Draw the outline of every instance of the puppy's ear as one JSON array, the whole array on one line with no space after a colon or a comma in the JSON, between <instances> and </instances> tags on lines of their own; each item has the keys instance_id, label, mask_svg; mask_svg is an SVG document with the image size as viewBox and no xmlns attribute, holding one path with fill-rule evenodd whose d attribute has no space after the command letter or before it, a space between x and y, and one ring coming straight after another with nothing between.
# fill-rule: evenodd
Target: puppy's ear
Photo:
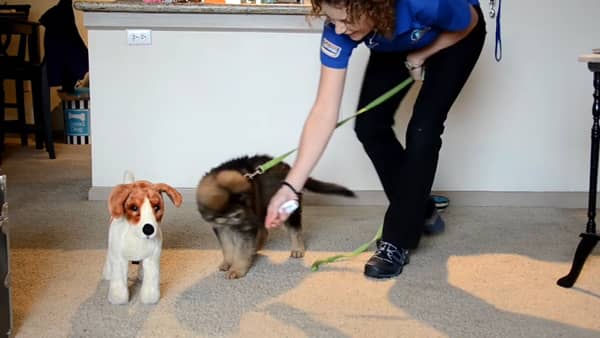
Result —
<instances>
[{"instance_id":1,"label":"puppy's ear","mask_svg":"<svg viewBox=\"0 0 600 338\"><path fill-rule=\"evenodd\" d=\"M220 211L224 209L229 201L230 193L225 189L219 185L214 175L210 174L202 178L198 186L196 193L196 197L199 209L201 212L206 209L209 209L215 211Z\"/></svg>"},{"instance_id":2,"label":"puppy's ear","mask_svg":"<svg viewBox=\"0 0 600 338\"><path fill-rule=\"evenodd\" d=\"M159 183L154 185L154 188L161 193L166 193L169 197L175 206L178 207L180 206L183 200L182 195L175 189L169 185L164 183Z\"/></svg>"},{"instance_id":3,"label":"puppy's ear","mask_svg":"<svg viewBox=\"0 0 600 338\"><path fill-rule=\"evenodd\" d=\"M235 170L225 170L218 173L216 177L217 183L222 187L235 194L239 194L241 193L250 191L252 187L250 181L239 172Z\"/></svg>"},{"instance_id":4,"label":"puppy's ear","mask_svg":"<svg viewBox=\"0 0 600 338\"><path fill-rule=\"evenodd\" d=\"M119 184L112 190L108 200L108 208L110 213L112 217L117 218L124 215L125 211L124 204L127 198L132 190L132 184Z\"/></svg>"}]
</instances>

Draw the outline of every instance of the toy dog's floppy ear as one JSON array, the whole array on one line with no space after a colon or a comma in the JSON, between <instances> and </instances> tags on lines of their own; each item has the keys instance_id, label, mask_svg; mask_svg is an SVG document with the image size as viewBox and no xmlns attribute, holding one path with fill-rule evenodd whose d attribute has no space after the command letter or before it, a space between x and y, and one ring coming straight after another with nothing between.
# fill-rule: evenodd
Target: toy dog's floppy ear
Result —
<instances>
[{"instance_id":1,"label":"toy dog's floppy ear","mask_svg":"<svg viewBox=\"0 0 600 338\"><path fill-rule=\"evenodd\" d=\"M117 218L124 215L125 211L124 204L127 198L132 190L132 184L119 184L112 190L108 200L108 208L110 213L112 217Z\"/></svg>"},{"instance_id":2,"label":"toy dog's floppy ear","mask_svg":"<svg viewBox=\"0 0 600 338\"><path fill-rule=\"evenodd\" d=\"M181 194L175 189L169 185L164 183L159 183L154 185L154 188L161 193L166 193L169 197L175 206L178 207L182 204L183 198Z\"/></svg>"}]
</instances>

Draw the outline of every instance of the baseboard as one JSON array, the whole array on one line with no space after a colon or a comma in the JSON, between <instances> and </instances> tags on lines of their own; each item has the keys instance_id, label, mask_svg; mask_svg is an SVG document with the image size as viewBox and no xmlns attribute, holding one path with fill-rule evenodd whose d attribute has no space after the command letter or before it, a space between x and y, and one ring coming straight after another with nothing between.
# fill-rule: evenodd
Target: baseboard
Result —
<instances>
[{"instance_id":1,"label":"baseboard","mask_svg":"<svg viewBox=\"0 0 600 338\"><path fill-rule=\"evenodd\" d=\"M449 197L452 206L475 206L484 207L488 206L505 207L542 207L565 208L587 208L588 198L588 192L505 192L483 191L437 191L433 193ZM357 191L357 198L350 198L306 193L304 201L306 205L345 206L383 206L388 204L387 199L382 191ZM92 187L89 191L88 196L89 200L107 200L112 187ZM184 203L195 203L195 188L178 188L184 199Z\"/></svg>"}]
</instances>

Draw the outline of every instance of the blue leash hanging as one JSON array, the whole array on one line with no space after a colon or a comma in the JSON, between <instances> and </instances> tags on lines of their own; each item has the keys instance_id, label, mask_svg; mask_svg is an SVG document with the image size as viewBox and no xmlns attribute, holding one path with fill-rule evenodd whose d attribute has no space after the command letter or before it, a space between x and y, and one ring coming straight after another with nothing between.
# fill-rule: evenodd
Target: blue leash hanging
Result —
<instances>
[{"instance_id":1,"label":"blue leash hanging","mask_svg":"<svg viewBox=\"0 0 600 338\"><path fill-rule=\"evenodd\" d=\"M497 62L500 62L502 58L502 51L501 28L501 4L502 0L498 0L498 8L496 12L495 5L496 0L490 0L490 9L489 14L490 18L494 19L495 17L496 23L495 46L495 50L494 55Z\"/></svg>"}]
</instances>

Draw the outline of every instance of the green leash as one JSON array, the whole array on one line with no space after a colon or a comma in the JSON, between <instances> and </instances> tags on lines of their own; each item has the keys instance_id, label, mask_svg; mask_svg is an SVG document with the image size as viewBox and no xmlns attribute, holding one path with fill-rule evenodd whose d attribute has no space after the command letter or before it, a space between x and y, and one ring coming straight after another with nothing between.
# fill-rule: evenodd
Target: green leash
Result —
<instances>
[{"instance_id":1,"label":"green leash","mask_svg":"<svg viewBox=\"0 0 600 338\"><path fill-rule=\"evenodd\" d=\"M376 234L371 241L365 243L360 246L356 249L350 253L346 254L340 254L336 255L323 259L314 261L311 267L311 271L317 271L322 264L330 263L344 259L350 258L358 255L366 251L370 246L370 245L374 243L381 238L383 227L384 226L380 226Z\"/></svg>"},{"instance_id":2,"label":"green leash","mask_svg":"<svg viewBox=\"0 0 600 338\"><path fill-rule=\"evenodd\" d=\"M399 92L413 82L413 78L409 77L399 84L386 92L359 110L353 115L344 119L337 123L335 129L336 129L359 115L368 111L384 102ZM381 225L376 234L371 241L363 244L349 254L340 254L316 261L311 266L311 271L317 271L321 265L353 257L358 255L366 251L370 245L374 243L381 238L383 225L382 227ZM284 159L297 150L297 148L295 148L259 166L254 173L245 175L250 179L257 175L262 174L284 160Z\"/></svg>"}]
</instances>

